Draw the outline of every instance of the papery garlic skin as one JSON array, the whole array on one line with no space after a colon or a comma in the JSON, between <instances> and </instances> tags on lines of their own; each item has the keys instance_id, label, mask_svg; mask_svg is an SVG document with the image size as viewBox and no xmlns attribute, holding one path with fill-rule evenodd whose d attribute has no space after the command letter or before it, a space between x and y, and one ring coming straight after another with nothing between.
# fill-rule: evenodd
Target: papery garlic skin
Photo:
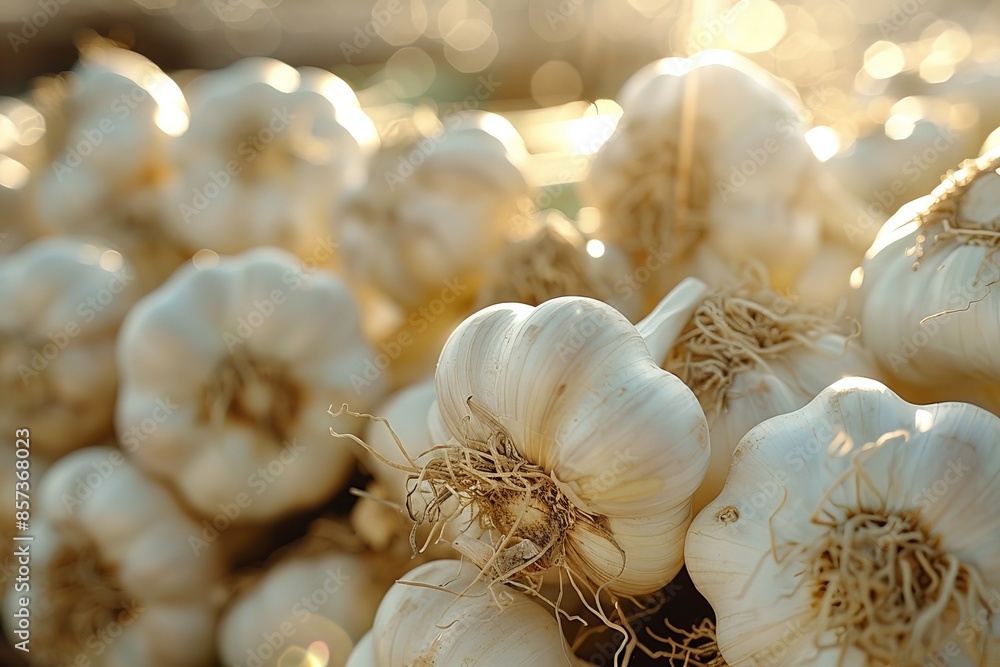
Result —
<instances>
[{"instance_id":1,"label":"papery garlic skin","mask_svg":"<svg viewBox=\"0 0 1000 667\"><path fill-rule=\"evenodd\" d=\"M1000 226L996 223L1000 212L1000 153L996 152L966 163L929 196L907 204L886 223L866 256L860 290L864 341L890 375L912 385L922 393L921 400L967 400L979 403L978 393L985 395L1000 384L1000 348L996 345L1000 330ZM983 401L983 406L1000 411L1000 405Z\"/></svg>"},{"instance_id":2,"label":"papery garlic skin","mask_svg":"<svg viewBox=\"0 0 1000 667\"><path fill-rule=\"evenodd\" d=\"M30 426L33 454L53 459L77 447L92 444L111 433L117 385L114 363L115 337L126 313L140 296L136 270L118 252L89 239L62 237L35 240L12 254L0 257L0 378L3 382L5 399L0 411L0 426L6 433Z\"/></svg>"},{"instance_id":3,"label":"papery garlic skin","mask_svg":"<svg viewBox=\"0 0 1000 667\"><path fill-rule=\"evenodd\" d=\"M270 58L245 58L226 68L204 74L192 83L188 91L192 107L192 126L177 140L173 156L181 176L172 182L168 198L170 228L192 252L205 247L231 255L262 244L284 248L306 258L316 253L330 237L330 227L345 192L361 185L366 157L379 143L373 123L366 117L348 84L332 74L315 68L295 68Z\"/></svg>"},{"instance_id":4,"label":"papery garlic skin","mask_svg":"<svg viewBox=\"0 0 1000 667\"><path fill-rule=\"evenodd\" d=\"M15 642L13 615L20 597L29 597L32 621L31 654L32 665L85 664L104 667L150 665L183 667L213 664L213 636L217 613L216 595L212 592L222 575L222 565L211 553L196 556L188 545L188 537L200 530L164 488L140 474L115 447L93 447L67 455L49 469L38 485L32 525L30 592L9 591L4 601L4 624L8 639Z\"/></svg>"},{"instance_id":5,"label":"papery garlic skin","mask_svg":"<svg viewBox=\"0 0 1000 667\"><path fill-rule=\"evenodd\" d=\"M716 610L719 647L728 665L919 665L931 653L948 648L948 664L959 651L967 653L961 664L994 664L1000 652L1000 629L995 612L1000 601L1000 523L994 510L1000 500L1000 464L995 445L1000 434L1000 419L976 407L954 402L923 406L908 404L876 381L852 378L834 384L801 410L770 419L749 432L737 449L725 489L693 521L685 549L685 562L695 584ZM872 620L864 611L875 607L888 619L905 609L903 587L910 588L922 616L890 629ZM818 620L823 609L831 615L856 609L859 621L824 631ZM954 595L971 597L970 607L960 613L956 598L941 595L955 584ZM874 654L872 642L881 642L891 650L891 662ZM894 579L875 578L867 566L887 569ZM920 549L926 565L898 556ZM922 575L921 567L945 568L947 575ZM839 550L818 552L832 539ZM819 584L818 573L841 583ZM978 656L977 639L985 642L987 653ZM842 532L855 525L854 539ZM857 525L846 522L849 517L862 517Z\"/></svg>"},{"instance_id":6,"label":"papery garlic skin","mask_svg":"<svg viewBox=\"0 0 1000 667\"><path fill-rule=\"evenodd\" d=\"M140 55L98 40L81 46L80 60L65 84L65 99L52 111L46 137L51 159L33 191L40 224L50 232L97 235L124 254L135 266L145 292L155 287L188 257L164 225L162 194L172 169L168 156L170 142L188 126L188 106L178 86L152 62Z\"/></svg>"},{"instance_id":7,"label":"papery garlic skin","mask_svg":"<svg viewBox=\"0 0 1000 667\"><path fill-rule=\"evenodd\" d=\"M124 447L142 468L171 482L192 506L210 518L237 503L233 523L261 521L311 507L332 495L353 471L355 456L347 441L330 443L328 406L347 402L364 410L380 397L385 378L364 379L373 354L361 333L357 306L343 282L322 270L301 278L296 257L278 249L261 248L233 257L223 257L215 267L199 269L190 264L138 304L125 321L116 353L122 382L115 423ZM338 417L332 425L343 432L358 428L352 420Z\"/></svg>"},{"instance_id":8,"label":"papery garlic skin","mask_svg":"<svg viewBox=\"0 0 1000 667\"><path fill-rule=\"evenodd\" d=\"M872 356L861 347L849 322L840 322L826 314L775 293L760 276L750 276L738 287L713 291L695 278L687 278L663 300L674 307L670 325L679 331L660 365L679 377L694 391L708 419L712 446L708 474L692 500L695 514L722 491L735 449L744 435L763 420L802 408L829 385L847 376L879 377L879 370Z\"/></svg>"},{"instance_id":9,"label":"papery garlic skin","mask_svg":"<svg viewBox=\"0 0 1000 667\"><path fill-rule=\"evenodd\" d=\"M581 667L587 663L574 657L562 636L555 618L522 592L498 586L491 590L476 568L453 560L428 562L411 571L392 587L381 602L369 640L364 640L359 652L372 661L363 663L353 656L351 664L364 664L368 667L408 667L416 665L464 665L479 667L507 665L535 665ZM446 590L409 585L405 582L417 582Z\"/></svg>"},{"instance_id":10,"label":"papery garlic skin","mask_svg":"<svg viewBox=\"0 0 1000 667\"><path fill-rule=\"evenodd\" d=\"M602 240L624 244L640 264L648 257L669 254L671 267L655 274L657 294L663 294L700 263L686 265L698 245L719 258L719 264L737 266L753 259L764 263L780 287L787 287L818 251L821 235L818 192L814 184L818 164L806 142L795 97L764 70L735 54L708 50L687 58L668 58L646 66L631 77L618 96L624 113L614 134L600 149L582 188L584 199L604 212L605 220L596 233ZM712 274L699 271L696 275L714 286L720 284Z\"/></svg>"},{"instance_id":11,"label":"papery garlic skin","mask_svg":"<svg viewBox=\"0 0 1000 667\"><path fill-rule=\"evenodd\" d=\"M521 139L506 120L494 114L461 112L446 117L436 134L382 150L371 162L366 188L353 199L337 228L342 258L351 274L378 287L404 308L414 309L441 295L450 283L457 285L459 294L450 300L470 302L480 281L483 266L502 246L507 231L529 205L530 190L519 166L527 155Z\"/></svg>"},{"instance_id":12,"label":"papery garlic skin","mask_svg":"<svg viewBox=\"0 0 1000 667\"><path fill-rule=\"evenodd\" d=\"M390 583L386 577L381 581L367 555L332 552L308 557L291 557L275 565L248 591L232 602L220 622L217 643L220 656L228 664L241 664L254 655L267 667L278 667L282 655L296 647L306 651L313 642L325 642L336 664L343 664L351 650L353 640L358 640L371 626L380 600ZM280 647L267 651L268 637L276 634L285 638Z\"/></svg>"},{"instance_id":13,"label":"papery garlic skin","mask_svg":"<svg viewBox=\"0 0 1000 667\"><path fill-rule=\"evenodd\" d=\"M532 569L540 571L556 566L592 587L607 585L608 592L624 594L650 593L666 584L680 568L683 537L690 514L690 497L703 478L708 461L708 433L703 412L693 394L675 377L659 368L649 353L657 348L656 326L643 336L622 315L606 304L582 297L562 297L534 306L503 304L483 309L458 326L446 343L435 374L437 399L430 418L433 441L452 446L437 455L453 462L491 443L504 453L495 471L481 470L481 474L501 473L512 465L538 484L531 493L528 515L522 517L523 492L510 492L509 504L491 496L478 497L478 487L463 488L457 499L477 515L479 528L490 529L495 543L505 550L502 535L509 532L510 546L539 552Z\"/></svg>"}]
</instances>

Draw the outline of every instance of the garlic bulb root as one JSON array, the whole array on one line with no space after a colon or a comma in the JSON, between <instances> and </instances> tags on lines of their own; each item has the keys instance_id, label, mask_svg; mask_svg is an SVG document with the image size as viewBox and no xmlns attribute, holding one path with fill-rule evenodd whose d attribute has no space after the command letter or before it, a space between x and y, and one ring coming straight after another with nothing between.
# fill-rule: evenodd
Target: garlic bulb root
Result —
<instances>
[{"instance_id":1,"label":"garlic bulb root","mask_svg":"<svg viewBox=\"0 0 1000 667\"><path fill-rule=\"evenodd\" d=\"M865 462L874 451L862 452L828 489L811 517L811 523L828 529L810 541L774 544L774 559L788 568L794 563L806 565L799 585L812 587L815 621L812 631L817 646L840 646L842 660L849 649L858 647L878 665L920 665L961 624L974 629L983 651L988 638L972 619L988 610L986 585L977 570L941 548L940 539L922 523L919 510L891 511L865 470ZM853 486L856 501L851 508L838 505L831 498L845 490ZM894 438L910 439L907 430L886 433L874 443L875 448ZM872 492L881 500L877 506L866 506L861 497ZM835 440L831 448L842 444Z\"/></svg>"},{"instance_id":2,"label":"garlic bulb root","mask_svg":"<svg viewBox=\"0 0 1000 667\"><path fill-rule=\"evenodd\" d=\"M714 405L715 419L723 412L727 392L736 376L745 371L760 368L770 370L767 360L779 357L792 348L808 347L822 354L822 349L813 342L826 334L837 332L838 328L834 320L799 304L795 304L779 294L763 287L769 283L762 269L750 268L742 284L730 291L718 291L706 297L694 314L663 363L663 368L676 375L695 391L704 406ZM855 330L844 343L860 334L855 323Z\"/></svg>"},{"instance_id":3,"label":"garlic bulb root","mask_svg":"<svg viewBox=\"0 0 1000 667\"><path fill-rule=\"evenodd\" d=\"M701 623L693 627L691 631L673 626L668 619L664 619L664 623L670 631L682 637L681 642L669 637L660 636L647 628L647 633L653 638L668 645L668 650L646 653L653 658L666 658L673 664L673 660L682 660L683 667L729 667L721 654L718 647L715 623L711 618L705 618Z\"/></svg>"},{"instance_id":4,"label":"garlic bulb root","mask_svg":"<svg viewBox=\"0 0 1000 667\"><path fill-rule=\"evenodd\" d=\"M1000 215L988 221L972 221L963 215L962 206L965 195L983 174L1000 170L1000 153L995 153L991 156L963 161L957 171L950 171L942 183L934 192L935 200L916 217L924 231L940 225L942 230L934 234L930 241L931 248L944 241L959 241L964 244L988 247L993 249L984 259L980 269L986 267L990 259L1000 251ZM921 261L928 251L926 234L921 234L915 239L916 245L907 252L914 257L913 269L918 270Z\"/></svg>"}]
</instances>

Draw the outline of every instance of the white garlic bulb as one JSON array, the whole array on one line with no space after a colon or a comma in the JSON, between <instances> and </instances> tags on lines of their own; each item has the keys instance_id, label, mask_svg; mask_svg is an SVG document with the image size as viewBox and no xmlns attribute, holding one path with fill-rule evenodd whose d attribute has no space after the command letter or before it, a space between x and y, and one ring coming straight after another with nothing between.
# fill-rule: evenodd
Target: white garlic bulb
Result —
<instances>
[{"instance_id":1,"label":"white garlic bulb","mask_svg":"<svg viewBox=\"0 0 1000 667\"><path fill-rule=\"evenodd\" d=\"M377 377L361 382L373 354L361 332L356 304L344 284L331 273L320 271L301 277L296 258L283 250L262 247L237 256L221 258L215 266L199 269L190 264L137 304L124 323L117 349L121 382L115 422L123 447L143 469L170 481L196 510L224 525L272 519L316 505L334 494L354 469L355 455L348 443L330 443L328 405L347 401L364 409L380 398L385 379ZM350 431L358 426L347 418L334 421L338 429Z\"/></svg>"},{"instance_id":2,"label":"white garlic bulb","mask_svg":"<svg viewBox=\"0 0 1000 667\"><path fill-rule=\"evenodd\" d=\"M990 400L1000 382L1000 323L1000 173L1000 151L965 162L930 195L906 205L886 223L865 259L860 290L864 341L890 375L916 388L915 400L968 400L1000 412L1000 402Z\"/></svg>"},{"instance_id":3,"label":"white garlic bulb","mask_svg":"<svg viewBox=\"0 0 1000 667\"><path fill-rule=\"evenodd\" d=\"M188 537L199 529L165 489L140 474L115 447L90 447L63 457L48 470L36 490L30 542L22 544L30 550L31 590L9 589L4 601L4 626L9 640L18 642L16 614L26 596L30 611L30 659L37 665L87 664L104 667L147 665L186 667L212 664L214 631L218 607L213 589L222 574L222 565L211 553L196 555L188 545Z\"/></svg>"},{"instance_id":4,"label":"white garlic bulb","mask_svg":"<svg viewBox=\"0 0 1000 667\"><path fill-rule=\"evenodd\" d=\"M628 259L616 247L594 240L588 242L574 224L557 211L551 210L538 214L528 236L509 243L488 263L483 284L477 293L476 309L499 303L514 302L536 305L558 296L587 296L612 305L632 321L637 320L642 314L640 300L624 298L629 295L620 280L632 272Z\"/></svg>"},{"instance_id":5,"label":"white garlic bulb","mask_svg":"<svg viewBox=\"0 0 1000 667\"><path fill-rule=\"evenodd\" d=\"M708 474L692 500L695 514L717 495L724 485L732 454L748 430L765 420L803 407L831 383L849 376L876 377L879 369L869 353L862 349L850 321L839 322L822 311L797 303L771 290L765 277L751 272L736 288L712 290L695 278L687 278L663 300L672 305L679 333L661 362L662 367L678 376L693 390L708 418L712 445Z\"/></svg>"},{"instance_id":6,"label":"white garlic bulb","mask_svg":"<svg viewBox=\"0 0 1000 667\"><path fill-rule=\"evenodd\" d=\"M401 145L388 147L372 160L366 189L351 203L338 228L343 260L351 274L380 288L406 309L416 309L436 298L447 304L471 302L481 278L483 266L502 246L507 229L528 205L529 188L519 166L527 154L522 142L507 120L494 114L462 112L446 117L435 133Z\"/></svg>"},{"instance_id":7,"label":"white garlic bulb","mask_svg":"<svg viewBox=\"0 0 1000 667\"><path fill-rule=\"evenodd\" d=\"M650 354L666 352L658 347L663 327L654 322L639 323L641 334L622 315L606 304L582 297L559 297L535 307L519 304L503 304L483 309L463 322L451 335L440 357L436 377L436 402L430 416L432 440L438 444L426 461L416 462L411 471L420 480L408 506L413 517L420 523L488 531L493 546L467 538L456 543L494 578L508 580L555 568L592 592L599 587L616 594L644 594L664 586L680 569L683 538L690 515L690 497L703 478L708 461L708 433L703 412L693 394L679 379L659 368Z\"/></svg>"},{"instance_id":8,"label":"white garlic bulb","mask_svg":"<svg viewBox=\"0 0 1000 667\"><path fill-rule=\"evenodd\" d=\"M228 664L249 663L252 657L269 667L284 666L283 657L298 651L306 651L316 642L324 643L333 657L345 661L352 648L352 641L360 638L371 626L380 600L390 584L386 577L379 577L373 568L380 564L363 555L335 551L303 557L289 557L278 562L250 589L232 602L220 622L217 642L220 656Z\"/></svg>"},{"instance_id":9,"label":"white garlic bulb","mask_svg":"<svg viewBox=\"0 0 1000 667\"><path fill-rule=\"evenodd\" d=\"M491 587L474 567L452 560L428 562L411 571L392 587L382 601L369 639L362 640L357 653L348 664L369 667L409 667L417 665L461 665L471 667L518 665L534 665L578 667L588 664L574 656L566 644L555 618L526 594L498 585Z\"/></svg>"},{"instance_id":10,"label":"white garlic bulb","mask_svg":"<svg viewBox=\"0 0 1000 667\"><path fill-rule=\"evenodd\" d=\"M173 168L168 159L169 142L188 127L188 108L180 88L152 62L140 55L96 39L81 47L80 62L68 76L64 98L52 112L46 138L52 158L33 192L40 222L49 232L96 235L123 253L139 273L139 282L146 292L161 282L188 257L164 226L162 203L163 190Z\"/></svg>"},{"instance_id":11,"label":"white garlic bulb","mask_svg":"<svg viewBox=\"0 0 1000 667\"><path fill-rule=\"evenodd\" d=\"M995 510L1000 500L999 418L969 404L949 403L919 406L906 403L877 381L850 378L834 384L801 410L769 419L752 430L739 445L724 492L697 516L687 538L684 560L694 582L716 611L718 645L728 665L851 665L868 666L945 664L994 665L1000 658L1000 521Z\"/></svg>"},{"instance_id":12,"label":"white garlic bulb","mask_svg":"<svg viewBox=\"0 0 1000 667\"><path fill-rule=\"evenodd\" d=\"M306 258L321 252L330 256L330 226L345 191L358 187L363 179L366 155L377 146L378 136L347 83L330 73L314 68L296 69L280 61L264 58L245 58L222 70L206 73L193 82L188 91L192 107L192 125L176 142L174 158L182 175L172 183L168 199L171 229L193 251L206 247L230 255L260 245L280 246Z\"/></svg>"},{"instance_id":13,"label":"white garlic bulb","mask_svg":"<svg viewBox=\"0 0 1000 667\"><path fill-rule=\"evenodd\" d=\"M9 433L24 427L32 428L33 454L52 459L78 447L92 444L111 433L117 385L114 361L115 338L124 316L140 296L136 271L118 252L86 239L64 237L38 239L11 254L0 257L0 380L5 398L0 410L0 428Z\"/></svg>"},{"instance_id":14,"label":"white garlic bulb","mask_svg":"<svg viewBox=\"0 0 1000 667\"><path fill-rule=\"evenodd\" d=\"M412 525L405 513L408 489L406 472L390 465L383 464L381 459L405 466L408 457L417 458L432 447L428 421L429 412L435 398L435 388L433 377L396 392L374 412L387 423L371 422L365 427L363 440L369 449L361 451L363 462L374 479L366 489L370 495L385 503L366 497L359 498L352 510L351 523L356 533L369 545L380 550L387 549L399 536L408 536ZM407 454L400 451L400 444Z\"/></svg>"},{"instance_id":15,"label":"white garlic bulb","mask_svg":"<svg viewBox=\"0 0 1000 667\"><path fill-rule=\"evenodd\" d=\"M819 194L814 182L818 164L805 140L798 104L792 94L762 68L735 54L708 50L687 58L668 58L646 66L631 77L618 96L624 113L614 134L601 148L583 185L583 198L603 211L605 220L595 234L603 240L622 244L639 264L654 264L654 293L663 294L691 271L714 286L720 282L703 264L739 265L753 259L764 263L778 286L785 289L818 251L821 234ZM694 257L699 252L718 257L718 262ZM670 266L662 266L666 255Z\"/></svg>"}]
</instances>

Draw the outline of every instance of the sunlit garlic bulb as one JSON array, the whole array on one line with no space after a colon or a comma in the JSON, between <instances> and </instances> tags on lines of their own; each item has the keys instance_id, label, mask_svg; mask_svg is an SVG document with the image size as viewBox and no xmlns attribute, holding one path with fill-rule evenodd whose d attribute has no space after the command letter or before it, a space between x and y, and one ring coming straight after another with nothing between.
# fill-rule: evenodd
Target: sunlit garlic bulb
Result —
<instances>
[{"instance_id":1,"label":"sunlit garlic bulb","mask_svg":"<svg viewBox=\"0 0 1000 667\"><path fill-rule=\"evenodd\" d=\"M188 106L178 86L152 62L140 55L97 39L81 46L80 61L62 84L54 83L47 92L58 101L49 110L47 140L50 161L35 190L35 204L41 224L51 232L93 235L103 238L134 264L145 292L158 284L188 257L165 228L162 207L163 188L172 170L168 157L169 142L188 126Z\"/></svg>"},{"instance_id":2,"label":"sunlit garlic bulb","mask_svg":"<svg viewBox=\"0 0 1000 667\"><path fill-rule=\"evenodd\" d=\"M582 588L593 603L597 589L624 595L651 593L666 584L680 569L683 537L690 514L690 497L701 481L708 463L708 434L704 414L690 390L676 377L658 367L650 354L663 355L659 340L667 337L655 323L641 322L637 329L609 305L583 297L560 297L534 307L521 304L501 304L483 309L460 324L446 343L436 371L436 402L430 413L431 439L437 446L426 455L403 466L410 474L407 508L418 525L429 524L440 534L449 529L462 533L454 544L494 581L528 581L550 569ZM489 541L478 539L485 530Z\"/></svg>"},{"instance_id":3,"label":"sunlit garlic bulb","mask_svg":"<svg viewBox=\"0 0 1000 667\"><path fill-rule=\"evenodd\" d=\"M860 290L864 342L893 379L901 380L912 388L900 393L916 401L964 400L1000 412L1000 277L1000 154L999 150L963 163L930 194L904 206L883 227L865 259Z\"/></svg>"},{"instance_id":4,"label":"sunlit garlic bulb","mask_svg":"<svg viewBox=\"0 0 1000 667\"><path fill-rule=\"evenodd\" d=\"M10 97L0 97L0 208L3 212L3 230L0 234L0 255L9 253L44 233L44 229L39 225L34 207L33 189L45 161L44 139L46 126L44 117L35 107L19 99Z\"/></svg>"},{"instance_id":5,"label":"sunlit garlic bulb","mask_svg":"<svg viewBox=\"0 0 1000 667\"><path fill-rule=\"evenodd\" d=\"M354 275L377 286L407 310L418 307L438 296L452 284L460 286L460 300L470 303L481 280L484 263L501 249L509 229L518 223L529 206L529 188L519 167L526 154L523 143L506 120L496 115L477 112L458 112L443 119L442 126L428 136L384 149L371 163L366 189L352 202L338 229L343 260Z\"/></svg>"},{"instance_id":6,"label":"sunlit garlic bulb","mask_svg":"<svg viewBox=\"0 0 1000 667\"><path fill-rule=\"evenodd\" d=\"M207 247L229 255L260 245L283 247L302 257L310 257L325 247L344 192L359 186L363 180L366 156L379 144L374 126L358 105L357 98L346 82L324 70L308 67L296 69L280 61L264 58L245 58L228 67L202 75L187 88L192 110L191 127L178 139L173 156L181 174L171 185L168 201L171 229L192 251Z\"/></svg>"},{"instance_id":7,"label":"sunlit garlic bulb","mask_svg":"<svg viewBox=\"0 0 1000 667\"><path fill-rule=\"evenodd\" d=\"M763 261L779 287L786 288L817 251L821 233L814 181L817 163L805 140L797 101L774 77L747 60L728 52L703 51L688 59L669 58L647 65L626 82L619 97L624 113L613 136L602 146L583 185L583 197L603 212L604 221L596 233L603 241L620 243L639 265L668 256L668 267L656 267L653 293L658 297L700 265L692 260L696 253L716 254L723 264L737 266L751 260ZM715 286L720 281L708 271L694 274Z\"/></svg>"},{"instance_id":8,"label":"sunlit garlic bulb","mask_svg":"<svg viewBox=\"0 0 1000 667\"><path fill-rule=\"evenodd\" d=\"M345 443L329 443L329 404L347 402L363 410L379 399L386 379L370 374L372 351L362 335L356 303L343 282L330 272L318 271L301 279L296 272L299 262L288 252L272 248L259 248L237 256L220 258L216 265L202 269L190 264L137 304L126 318L116 349L121 382L115 418L121 444L140 467L170 482L194 508L208 517L243 524L273 519L314 506L333 495L354 470L355 452ZM356 428L348 419L336 422L344 431Z\"/></svg>"},{"instance_id":9,"label":"sunlit garlic bulb","mask_svg":"<svg viewBox=\"0 0 1000 667\"><path fill-rule=\"evenodd\" d=\"M722 490L736 446L750 429L766 419L801 408L832 383L848 376L878 377L878 367L871 355L862 348L857 337L857 323L845 318L835 318L821 310L793 300L774 291L763 274L748 272L741 283L731 288L713 290L694 278L684 279L660 304L669 306L660 324L678 332L661 362L663 368L675 374L693 390L708 418L712 448L708 475L692 500L696 513Z\"/></svg>"},{"instance_id":10,"label":"sunlit garlic bulb","mask_svg":"<svg viewBox=\"0 0 1000 667\"><path fill-rule=\"evenodd\" d=\"M739 444L724 491L694 519L686 541L685 562L693 581L716 611L718 645L728 666L786 666L855 665L867 667L938 665L995 665L1000 658L1000 521L995 510L1000 500L999 418L969 404L947 403L919 406L906 403L884 386L871 380L848 378L831 386L801 410L778 416L755 427Z\"/></svg>"},{"instance_id":11,"label":"sunlit garlic bulb","mask_svg":"<svg viewBox=\"0 0 1000 667\"><path fill-rule=\"evenodd\" d=\"M572 223L557 211L547 211L537 215L528 235L507 245L488 263L483 284L477 295L476 307L480 308L497 303L514 302L536 305L558 296L587 296L614 306L631 320L637 320L641 314L641 302L626 299L625 278L632 270L626 258L614 247L595 240L588 241Z\"/></svg>"}]
</instances>

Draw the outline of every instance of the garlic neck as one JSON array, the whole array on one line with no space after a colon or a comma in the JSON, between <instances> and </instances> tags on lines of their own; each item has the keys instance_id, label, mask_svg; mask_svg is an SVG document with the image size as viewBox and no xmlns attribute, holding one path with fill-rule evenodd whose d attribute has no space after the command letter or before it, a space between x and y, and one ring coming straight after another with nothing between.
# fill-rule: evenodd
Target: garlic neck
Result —
<instances>
[{"instance_id":1,"label":"garlic neck","mask_svg":"<svg viewBox=\"0 0 1000 667\"><path fill-rule=\"evenodd\" d=\"M217 425L234 422L247 424L267 432L273 440L280 443L288 440L300 406L301 393L297 385L292 382L284 366L277 362L251 356L242 344L218 366L210 381L203 391L202 416L205 420Z\"/></svg>"}]
</instances>

